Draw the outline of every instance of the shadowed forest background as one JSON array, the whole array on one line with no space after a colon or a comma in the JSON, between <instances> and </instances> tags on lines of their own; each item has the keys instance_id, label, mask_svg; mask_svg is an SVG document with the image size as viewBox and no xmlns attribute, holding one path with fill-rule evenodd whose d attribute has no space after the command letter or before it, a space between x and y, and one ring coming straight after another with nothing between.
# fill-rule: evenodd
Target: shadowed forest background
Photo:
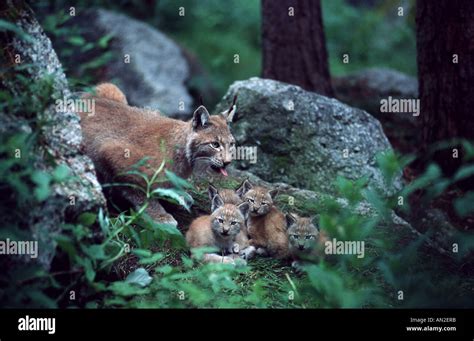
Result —
<instances>
[{"instance_id":1,"label":"shadowed forest background","mask_svg":"<svg viewBox=\"0 0 474 341\"><path fill-rule=\"evenodd\" d=\"M199 2L187 0L178 5L170 1L148 2L144 1L116 2L73 2L79 8L105 8L117 11L150 24L165 33L198 59L215 91L213 94L203 94L209 105L216 104L233 81L259 75L262 69L261 62L261 17L259 1L249 1L237 3L214 0ZM399 1L354 1L352 5L343 0L321 1L331 76L339 76L370 67L388 67L416 77L416 57L414 7L414 1L406 1L407 7L405 16L399 17L394 10ZM61 1L49 2L40 1L34 6L38 13L43 14L41 19L44 29L50 32L55 42L65 41L71 46L57 52L65 57L63 63L69 63L65 60L74 50L74 46L80 44L82 40L63 27L63 22L71 17L64 10L70 3ZM65 65L69 78L79 75L82 70ZM197 77L190 82L197 88L203 89L206 79ZM351 63L341 64L341 56L349 50L351 54ZM228 61L233 59L235 52L240 55L241 62L237 65L229 65ZM183 17L179 15L178 7L183 7L188 14Z\"/></svg>"},{"instance_id":2,"label":"shadowed forest background","mask_svg":"<svg viewBox=\"0 0 474 341\"><path fill-rule=\"evenodd\" d=\"M371 308L474 307L472 250L474 246L473 133L469 112L474 95L474 65L472 55L472 5L467 0L456 5L441 1L430 8L426 0L221 1L217 0L103 1L36 1L26 6L24 1L8 1L1 7L0 26L2 49L0 184L3 192L0 215L6 223L0 230L1 239L22 240L35 237L46 251L38 261L1 259L8 270L1 274L0 307L146 307ZM55 100L74 92L88 91L104 80L120 85L131 105L157 109L174 118L189 119L201 100L213 114L227 108L237 93L237 120L231 127L238 144L258 146L257 164L236 159L229 179L215 179L215 185L234 189L245 179L280 191L276 203L280 209L314 217L319 227L337 240L365 240L367 253L362 260L352 255L339 255L305 265L302 272L296 271L286 262L258 257L242 268L219 264L203 264L191 258L182 236L192 219L210 211L206 182L196 177L187 181L170 174L160 174L174 185L167 195L147 193L167 201L180 229L158 224L140 210L126 210L105 201L89 160L81 154L80 131L75 115L58 116L54 109ZM381 101L389 98L421 101L421 114L381 112ZM281 10L295 6L297 22L281 25ZM25 24L18 12L37 19L47 38L27 19ZM440 21L448 33L437 32ZM131 66L124 62L130 52ZM17 52L23 62L14 62ZM71 196L78 202L70 206Z\"/></svg>"}]
</instances>

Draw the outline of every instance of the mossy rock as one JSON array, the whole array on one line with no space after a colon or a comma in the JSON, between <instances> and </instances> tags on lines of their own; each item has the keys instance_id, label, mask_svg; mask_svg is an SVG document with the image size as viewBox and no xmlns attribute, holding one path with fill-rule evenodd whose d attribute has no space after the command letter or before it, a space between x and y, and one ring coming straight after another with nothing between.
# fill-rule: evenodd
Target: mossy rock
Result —
<instances>
[{"instance_id":1,"label":"mossy rock","mask_svg":"<svg viewBox=\"0 0 474 341\"><path fill-rule=\"evenodd\" d=\"M247 170L267 181L274 182L284 182L292 186L334 194L335 190L333 184L338 175L353 180L367 176L370 186L374 186L385 192L392 192L392 188L387 188L382 175L376 164L376 155L381 152L392 151L391 146L383 131L379 121L366 112L346 105L336 100L306 91L299 87L268 79L252 78L248 80L233 83L224 97L217 107L216 112L221 111L228 107L234 96L238 95L237 112L232 129L239 146L257 147L257 159L254 164L247 160L235 160L237 169ZM399 175L394 186L400 189L401 183Z\"/></svg>"}]
</instances>

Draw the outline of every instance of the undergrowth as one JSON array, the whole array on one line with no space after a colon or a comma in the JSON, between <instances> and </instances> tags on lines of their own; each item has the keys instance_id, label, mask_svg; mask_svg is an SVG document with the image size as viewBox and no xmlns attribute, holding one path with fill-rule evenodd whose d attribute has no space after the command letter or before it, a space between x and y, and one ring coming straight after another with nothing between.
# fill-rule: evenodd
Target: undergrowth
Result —
<instances>
[{"instance_id":1,"label":"undergrowth","mask_svg":"<svg viewBox=\"0 0 474 341\"><path fill-rule=\"evenodd\" d=\"M150 200L166 200L178 211L187 212L188 220L209 209L205 186L190 183L159 167L150 178L135 168L128 174L142 177L147 185L142 189L148 199L141 208L110 214L103 210L96 212L84 212L74 221L68 221L54 237L58 245L50 270L34 262L24 262L1 256L2 272L0 278L0 306L5 307L56 307L77 308L133 307L186 308L190 307L261 308L433 307L473 307L473 280L465 269L474 245L472 232L457 231L448 242L449 253L442 255L425 245L437 226L432 226L419 236L406 237L392 220L392 211L410 212L410 196L421 196L427 204L448 189L474 173L472 145L464 140L464 165L450 178L445 177L437 165L431 164L422 175L389 198L368 186L365 178L354 182L339 177L335 184L343 201L328 197L315 201L296 196L291 206L285 193L276 201L283 210L295 210L304 215L317 215L316 223L332 238L342 241L365 241L365 255L362 259L352 255L334 255L304 265L301 272L295 272L286 261L259 258L240 268L225 264L203 264L197 259L191 258L182 236L187 226L176 227L155 222L144 212ZM48 79L29 82L18 73L17 83L24 91L18 93L4 87L0 88L2 115L14 115L28 109L27 129L11 129L0 134L0 187L2 191L0 210L3 223L0 229L1 239L27 240L31 238L27 218L30 210L49 200L49 188L55 182L68 181L64 169L47 175L37 167L36 156L41 154L42 128L37 118L52 101L44 84L51 84ZM401 170L414 159L385 153L376 159L389 187ZM473 213L473 192L467 192L454 203L457 214L464 217ZM376 214L361 214L357 209L361 203L369 203ZM234 188L240 181L236 179L227 183ZM162 181L171 182L171 188L163 188ZM19 149L24 151L19 159L14 153Z\"/></svg>"}]
</instances>

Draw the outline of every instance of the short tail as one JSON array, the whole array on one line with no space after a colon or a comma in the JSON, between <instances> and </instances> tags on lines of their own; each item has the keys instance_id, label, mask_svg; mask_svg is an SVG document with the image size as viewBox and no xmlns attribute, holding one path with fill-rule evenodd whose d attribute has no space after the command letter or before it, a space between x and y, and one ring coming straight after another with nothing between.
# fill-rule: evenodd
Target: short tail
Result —
<instances>
[{"instance_id":1,"label":"short tail","mask_svg":"<svg viewBox=\"0 0 474 341\"><path fill-rule=\"evenodd\" d=\"M96 96L99 97L104 98L125 104L129 104L127 102L126 96L124 94L118 87L111 83L104 83L97 85L95 88Z\"/></svg>"}]
</instances>

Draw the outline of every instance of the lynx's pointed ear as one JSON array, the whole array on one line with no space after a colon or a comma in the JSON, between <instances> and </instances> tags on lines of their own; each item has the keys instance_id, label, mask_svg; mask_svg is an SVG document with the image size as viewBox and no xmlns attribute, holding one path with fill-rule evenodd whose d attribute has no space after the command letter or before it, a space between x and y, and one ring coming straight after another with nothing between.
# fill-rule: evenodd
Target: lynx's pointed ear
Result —
<instances>
[{"instance_id":1,"label":"lynx's pointed ear","mask_svg":"<svg viewBox=\"0 0 474 341\"><path fill-rule=\"evenodd\" d=\"M210 119L210 115L206 108L202 105L197 108L193 114L192 122L193 130L197 130L201 128L203 128L207 126Z\"/></svg>"},{"instance_id":2,"label":"lynx's pointed ear","mask_svg":"<svg viewBox=\"0 0 474 341\"><path fill-rule=\"evenodd\" d=\"M216 187L215 187L211 184L209 184L208 191L208 195L211 202L212 202L213 198L218 194L218 191Z\"/></svg>"},{"instance_id":3,"label":"lynx's pointed ear","mask_svg":"<svg viewBox=\"0 0 474 341\"><path fill-rule=\"evenodd\" d=\"M219 194L218 194L213 197L211 205L211 211L213 212L220 207L224 205L224 201L223 200Z\"/></svg>"},{"instance_id":4,"label":"lynx's pointed ear","mask_svg":"<svg viewBox=\"0 0 474 341\"><path fill-rule=\"evenodd\" d=\"M234 117L236 110L236 105L232 105L234 106L228 111L222 112L222 114L228 123L231 123Z\"/></svg>"},{"instance_id":5,"label":"lynx's pointed ear","mask_svg":"<svg viewBox=\"0 0 474 341\"><path fill-rule=\"evenodd\" d=\"M310 221L318 231L320 231L319 220L318 222L318 217L317 215L313 215L311 216L310 217Z\"/></svg>"},{"instance_id":6,"label":"lynx's pointed ear","mask_svg":"<svg viewBox=\"0 0 474 341\"><path fill-rule=\"evenodd\" d=\"M236 105L237 95L235 95L232 104L228 110L221 113L224 117L228 123L230 123L232 122L237 109Z\"/></svg>"},{"instance_id":7,"label":"lynx's pointed ear","mask_svg":"<svg viewBox=\"0 0 474 341\"><path fill-rule=\"evenodd\" d=\"M273 200L278 194L279 190L277 189L272 189L274 190L270 190L269 193L269 194Z\"/></svg>"},{"instance_id":8,"label":"lynx's pointed ear","mask_svg":"<svg viewBox=\"0 0 474 341\"><path fill-rule=\"evenodd\" d=\"M296 217L291 214L292 213L287 213L285 216L287 227L287 229L294 225L296 222Z\"/></svg>"},{"instance_id":9,"label":"lynx's pointed ear","mask_svg":"<svg viewBox=\"0 0 474 341\"><path fill-rule=\"evenodd\" d=\"M246 180L244 180L242 184L237 188L236 193L239 197L243 197L249 190L253 188L253 186L247 178Z\"/></svg>"},{"instance_id":10,"label":"lynx's pointed ear","mask_svg":"<svg viewBox=\"0 0 474 341\"><path fill-rule=\"evenodd\" d=\"M248 203L244 202L237 206L240 211L245 219L247 220L250 207Z\"/></svg>"}]
</instances>

